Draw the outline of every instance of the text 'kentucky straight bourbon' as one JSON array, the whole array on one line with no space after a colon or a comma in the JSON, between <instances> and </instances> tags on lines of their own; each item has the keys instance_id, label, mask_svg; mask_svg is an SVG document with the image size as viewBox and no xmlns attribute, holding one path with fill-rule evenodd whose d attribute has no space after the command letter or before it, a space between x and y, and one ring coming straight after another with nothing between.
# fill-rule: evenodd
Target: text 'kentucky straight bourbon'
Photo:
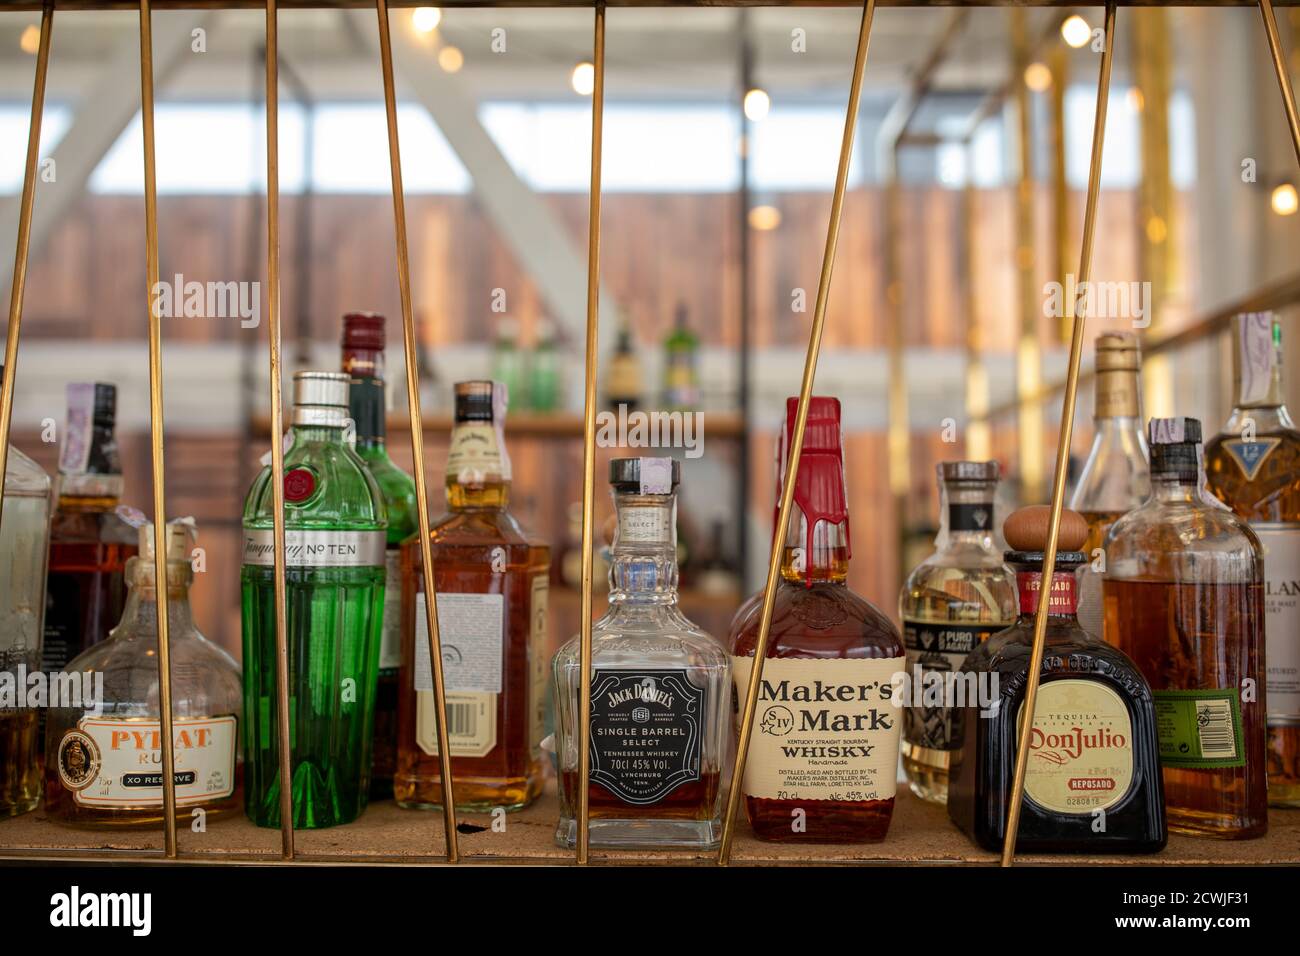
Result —
<instances>
[{"instance_id":1,"label":"text 'kentucky straight bourbon'","mask_svg":"<svg viewBox=\"0 0 1300 956\"><path fill-rule=\"evenodd\" d=\"M838 398L813 396L810 405L777 591L743 784L747 814L755 835L766 840L823 843L879 841L886 835L894 805L902 711L893 698L893 683L906 667L903 644L890 619L847 587L850 543ZM751 602L751 611L733 622L731 638L738 706L743 710L761 624L761 602ZM780 448L790 448L799 400L789 398Z\"/></svg>"}]
</instances>

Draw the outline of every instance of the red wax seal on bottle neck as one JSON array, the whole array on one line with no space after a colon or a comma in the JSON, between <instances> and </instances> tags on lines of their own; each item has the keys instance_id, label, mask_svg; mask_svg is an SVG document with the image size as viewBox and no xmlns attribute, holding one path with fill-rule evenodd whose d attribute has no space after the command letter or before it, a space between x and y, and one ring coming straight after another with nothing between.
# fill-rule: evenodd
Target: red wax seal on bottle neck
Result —
<instances>
[{"instance_id":1,"label":"red wax seal on bottle neck","mask_svg":"<svg viewBox=\"0 0 1300 956\"><path fill-rule=\"evenodd\" d=\"M846 557L851 557L851 544L844 476L841 407L838 398L826 396L811 396L794 492L794 506L803 513L806 524L805 554L812 558L815 527L821 522L843 526ZM781 477L783 481L788 468L788 456L793 444L799 401L797 397L787 398L785 425L780 436L780 448L783 459Z\"/></svg>"}]
</instances>

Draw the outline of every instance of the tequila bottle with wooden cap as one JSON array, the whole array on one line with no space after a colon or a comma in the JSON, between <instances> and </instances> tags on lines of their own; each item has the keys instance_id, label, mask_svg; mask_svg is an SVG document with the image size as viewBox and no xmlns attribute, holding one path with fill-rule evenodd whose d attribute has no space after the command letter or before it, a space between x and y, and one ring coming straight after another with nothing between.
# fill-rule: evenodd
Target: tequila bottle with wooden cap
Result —
<instances>
[{"instance_id":1,"label":"tequila bottle with wooden cap","mask_svg":"<svg viewBox=\"0 0 1300 956\"><path fill-rule=\"evenodd\" d=\"M284 455L286 631L289 658L290 756L294 827L319 828L350 822L365 809L369 787L373 725L384 598L386 513L382 494L368 468L343 437L348 418L350 377L344 373L302 372L295 374L291 445ZM272 472L268 465L256 479L245 501L242 597L247 815L259 826L280 826L280 775L276 683L276 641Z\"/></svg>"},{"instance_id":2,"label":"tequila bottle with wooden cap","mask_svg":"<svg viewBox=\"0 0 1300 956\"><path fill-rule=\"evenodd\" d=\"M1237 393L1236 405L1222 432L1207 444L1205 456L1208 489L1240 517L1248 520L1264 551L1265 599L1265 654L1268 707L1268 801L1275 806L1300 806L1300 436L1284 403L1282 384L1281 322L1270 313L1237 315L1233 325L1234 365Z\"/></svg>"},{"instance_id":3,"label":"tequila bottle with wooden cap","mask_svg":"<svg viewBox=\"0 0 1300 956\"><path fill-rule=\"evenodd\" d=\"M589 810L592 847L713 848L720 841L723 800L722 774L730 743L731 672L728 657L721 645L684 616L678 606L676 542L676 492L680 477L680 461L665 458L613 459L609 470L618 520L611 555L609 609L592 629ZM580 645L576 636L555 655L556 755L560 777L561 816L555 835L558 845L572 848L577 840L580 689Z\"/></svg>"},{"instance_id":4,"label":"tequila bottle with wooden cap","mask_svg":"<svg viewBox=\"0 0 1300 956\"><path fill-rule=\"evenodd\" d=\"M948 816L980 846L994 851L1002 849L1010 806L1037 613L1044 588L1048 595L1048 615L1016 846L1019 852L1134 853L1159 851L1166 843L1165 813L1152 691L1138 668L1124 653L1081 628L1076 615L1076 569L1083 563L1087 524L1076 511L1062 511L1055 568L1050 584L1043 586L1043 563L1051 509L1033 505L1014 512L1004 524L1007 563L1016 571L1021 615L1015 623L972 650L959 673L964 700L954 711L953 736L957 750L949 779Z\"/></svg>"},{"instance_id":5,"label":"tequila bottle with wooden cap","mask_svg":"<svg viewBox=\"0 0 1300 956\"><path fill-rule=\"evenodd\" d=\"M1160 731L1159 741L1170 830L1232 839L1262 836L1267 830L1266 729L1267 698L1264 638L1264 562L1259 540L1246 522L1203 491L1204 475L1199 458L1202 429L1196 418L1152 419L1149 426L1153 491L1146 504L1118 520L1106 538L1107 569L1103 589L1107 633L1134 660L1153 688Z\"/></svg>"}]
</instances>

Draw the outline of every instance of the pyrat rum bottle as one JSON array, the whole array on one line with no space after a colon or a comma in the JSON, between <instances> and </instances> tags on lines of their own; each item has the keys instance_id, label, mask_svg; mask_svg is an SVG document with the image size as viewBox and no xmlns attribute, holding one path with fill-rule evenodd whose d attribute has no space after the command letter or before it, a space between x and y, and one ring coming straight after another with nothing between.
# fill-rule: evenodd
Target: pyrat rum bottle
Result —
<instances>
[{"instance_id":1,"label":"pyrat rum bottle","mask_svg":"<svg viewBox=\"0 0 1300 956\"><path fill-rule=\"evenodd\" d=\"M1259 542L1245 521L1201 491L1204 477L1199 458L1201 430L1197 419L1177 418L1150 421L1152 494L1144 505L1116 522L1106 539L1107 568L1104 589L1107 634L1136 662L1154 689L1170 829L1181 832L1230 838L1261 837L1267 828L1263 557Z\"/></svg>"},{"instance_id":2,"label":"pyrat rum bottle","mask_svg":"<svg viewBox=\"0 0 1300 956\"><path fill-rule=\"evenodd\" d=\"M83 698L94 688L102 707L87 699L81 706L52 706L47 720L45 809L50 818L65 824L92 826L151 826L163 819L162 749L158 681L158 614L153 525L131 509L121 509L138 529L139 555L127 561L128 596L122 620L107 639L84 652L67 666L68 672L81 674ZM167 565L169 647L171 656L175 805L188 814L200 807L207 815L225 814L238 808L241 684L239 667L227 653L208 641L194 625L188 593L194 577L190 559L196 535L192 518L168 522L164 533Z\"/></svg>"},{"instance_id":3,"label":"pyrat rum bottle","mask_svg":"<svg viewBox=\"0 0 1300 956\"><path fill-rule=\"evenodd\" d=\"M57 671L90 646L104 639L122 616L125 599L124 570L128 559L136 553L136 532L114 512L123 492L122 466L115 438L116 386L102 383L72 383L67 386L67 419L63 435L56 489L57 504L51 527L47 607L44 625L43 666L47 672Z\"/></svg>"},{"instance_id":4,"label":"pyrat rum bottle","mask_svg":"<svg viewBox=\"0 0 1300 956\"><path fill-rule=\"evenodd\" d=\"M1282 399L1281 322L1271 314L1237 315L1233 328L1237 404L1222 433L1209 442L1205 453L1208 489L1251 525L1264 550L1265 598L1265 654L1268 712L1268 791L1272 806L1300 806L1300 437Z\"/></svg>"},{"instance_id":5,"label":"pyrat rum bottle","mask_svg":"<svg viewBox=\"0 0 1300 956\"><path fill-rule=\"evenodd\" d=\"M543 782L541 743L546 695L547 619L550 548L524 530L507 508L512 473L502 434L509 399L505 387L490 381L469 381L455 385L455 418L446 470L446 495L449 512L430 529L446 695L456 808L484 812L524 808L539 795ZM410 808L436 808L443 801L420 543L417 535L403 545L403 653L399 700L398 766L394 789L398 804Z\"/></svg>"},{"instance_id":6,"label":"pyrat rum bottle","mask_svg":"<svg viewBox=\"0 0 1300 956\"><path fill-rule=\"evenodd\" d=\"M375 699L384 602L386 515L383 496L364 462L343 439L349 408L349 375L329 372L296 372L290 445L284 456L286 635L288 643L293 822L296 828L322 828L353 821L366 807L369 787ZM242 591L246 784L245 805L248 816L259 826L280 826L280 775L276 688L276 640L272 471L268 465L256 479L245 501Z\"/></svg>"},{"instance_id":7,"label":"pyrat rum bottle","mask_svg":"<svg viewBox=\"0 0 1300 956\"><path fill-rule=\"evenodd\" d=\"M1076 614L1076 570L1087 558L1079 549L1087 539L1088 527L1080 514L1065 509L1061 518L1056 565L1048 592L1048 617L1016 848L1019 852L1136 853L1159 851L1167 841L1152 692L1139 670L1123 653L1080 627ZM954 823L985 849L1001 850L1005 835L1037 612L1042 593L1043 557L1051 514L1045 505L1016 510L1004 523L1004 535L1011 549L1005 558L1017 574L1021 614L1014 624L974 649L964 663L965 702L954 711L953 734L958 749L949 781L948 811Z\"/></svg>"},{"instance_id":8,"label":"pyrat rum bottle","mask_svg":"<svg viewBox=\"0 0 1300 956\"><path fill-rule=\"evenodd\" d=\"M418 529L414 480L391 461L386 446L384 365L385 317L374 313L351 313L344 316L343 346L343 371L351 376L348 402L356 433L355 452L363 459L380 490L387 513L384 608L374 723L374 753L371 787L371 799L390 799L396 765L399 670L401 665L401 543Z\"/></svg>"},{"instance_id":9,"label":"pyrat rum bottle","mask_svg":"<svg viewBox=\"0 0 1300 956\"><path fill-rule=\"evenodd\" d=\"M903 644L890 619L847 587L850 544L838 399L813 396L810 405L768 643L743 784L747 815L754 833L761 839L817 843L877 841L886 835L894 805L902 709L893 699L893 681L906 670ZM737 704L742 714L761 623L761 611L753 610L734 624L731 639ZM798 399L789 398L781 447L790 448Z\"/></svg>"},{"instance_id":10,"label":"pyrat rum bottle","mask_svg":"<svg viewBox=\"0 0 1300 956\"><path fill-rule=\"evenodd\" d=\"M1082 548L1090 561L1079 569L1078 614L1081 626L1088 632L1106 637L1103 624L1101 572L1092 568L1108 530L1119 517L1140 505L1150 493L1149 457L1140 410L1140 350L1137 337L1129 333L1105 333L1096 339L1096 372L1094 402L1094 441L1069 505L1087 521L1089 535Z\"/></svg>"},{"instance_id":11,"label":"pyrat rum bottle","mask_svg":"<svg viewBox=\"0 0 1300 956\"><path fill-rule=\"evenodd\" d=\"M677 607L676 492L680 478L680 462L666 458L613 459L609 470L618 520L611 556L609 609L592 629L589 811L591 846L714 848L721 838L722 774L729 746L730 666L724 649L683 615ZM560 774L561 816L555 835L558 845L572 848L577 842L580 681L579 637L573 638L555 656L556 747Z\"/></svg>"},{"instance_id":12,"label":"pyrat rum bottle","mask_svg":"<svg viewBox=\"0 0 1300 956\"><path fill-rule=\"evenodd\" d=\"M994 500L1000 471L996 461L981 462L957 461L937 465L942 504L938 550L911 573L900 593L900 613L912 694L904 711L902 750L904 768L913 793L934 803L946 802L950 756L952 751L951 708L946 692L969 652L989 637L1014 622L1017 608L1015 579L993 542Z\"/></svg>"},{"instance_id":13,"label":"pyrat rum bottle","mask_svg":"<svg viewBox=\"0 0 1300 956\"><path fill-rule=\"evenodd\" d=\"M0 680L9 683L16 699L0 704L0 818L29 812L39 803L41 791L37 708L26 706L27 677L41 670L42 623L45 610L46 563L48 554L51 483L49 476L31 459L10 444L5 467L3 513L0 519Z\"/></svg>"}]
</instances>

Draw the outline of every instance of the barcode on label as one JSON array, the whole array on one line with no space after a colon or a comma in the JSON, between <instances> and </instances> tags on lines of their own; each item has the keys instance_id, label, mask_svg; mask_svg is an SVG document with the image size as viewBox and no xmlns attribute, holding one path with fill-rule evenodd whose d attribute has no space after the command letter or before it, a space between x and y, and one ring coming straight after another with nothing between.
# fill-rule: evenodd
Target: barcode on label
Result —
<instances>
[{"instance_id":1,"label":"barcode on label","mask_svg":"<svg viewBox=\"0 0 1300 956\"><path fill-rule=\"evenodd\" d=\"M446 702L449 739L462 738L474 739L477 734L477 715L478 707L476 703L464 703Z\"/></svg>"},{"instance_id":2,"label":"barcode on label","mask_svg":"<svg viewBox=\"0 0 1300 956\"><path fill-rule=\"evenodd\" d=\"M1203 757L1214 759L1235 759L1237 754L1232 705L1232 701L1222 699L1197 701L1197 719L1200 747Z\"/></svg>"}]
</instances>

